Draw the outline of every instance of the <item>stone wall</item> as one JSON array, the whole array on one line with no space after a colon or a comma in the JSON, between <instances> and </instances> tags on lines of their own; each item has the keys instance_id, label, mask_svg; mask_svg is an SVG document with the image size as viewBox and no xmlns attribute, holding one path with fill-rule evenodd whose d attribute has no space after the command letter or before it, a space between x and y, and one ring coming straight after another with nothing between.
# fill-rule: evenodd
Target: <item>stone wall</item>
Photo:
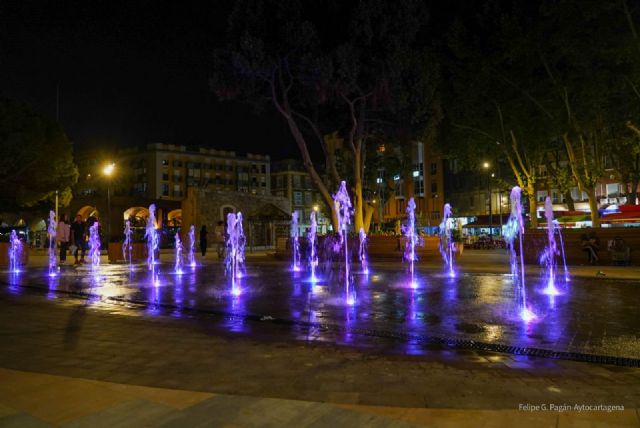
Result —
<instances>
[{"instance_id":1,"label":"stone wall","mask_svg":"<svg viewBox=\"0 0 640 428\"><path fill-rule=\"evenodd\" d=\"M190 188L186 197L182 202L182 217L183 225L195 224L198 231L202 225L206 225L210 235L218 221L225 221L224 212L242 212L244 221L245 232L248 234L249 219L256 227L263 226L274 221L274 217L286 218L287 220L291 212L290 202L285 198L268 195L256 195L242 192L224 191ZM186 226L182 229L187 230Z\"/></svg>"}]
</instances>

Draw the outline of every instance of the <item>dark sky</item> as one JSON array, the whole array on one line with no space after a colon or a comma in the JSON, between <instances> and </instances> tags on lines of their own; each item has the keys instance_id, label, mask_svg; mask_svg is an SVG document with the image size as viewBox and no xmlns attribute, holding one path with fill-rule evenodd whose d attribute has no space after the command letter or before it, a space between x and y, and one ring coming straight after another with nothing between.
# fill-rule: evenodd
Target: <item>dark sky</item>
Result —
<instances>
[{"instance_id":1,"label":"dark sky","mask_svg":"<svg viewBox=\"0 0 640 428\"><path fill-rule=\"evenodd\" d=\"M28 102L38 111L56 119L56 93L59 86L59 116L61 125L78 148L111 145L122 147L157 142L208 146L245 152L271 154L273 158L298 157L298 151L281 117L271 108L258 116L247 105L220 103L209 89L207 81L211 73L213 48L222 45L227 26L227 17L234 4L232 0L185 1L164 2L146 0L0 0L0 95ZM442 19L443 11L466 10L478 0L427 1L433 14L429 27L437 33L447 28Z\"/></svg>"},{"instance_id":2,"label":"dark sky","mask_svg":"<svg viewBox=\"0 0 640 428\"><path fill-rule=\"evenodd\" d=\"M26 101L37 110L53 118L56 114L56 87L60 88L60 122L77 147L113 144L121 147L158 141L179 144L205 144L213 147L270 154L275 158L297 155L297 150L281 119L272 110L257 116L248 107L228 103L220 104L208 89L207 80L211 71L211 52L214 47L222 42L228 11L232 5L230 1L186 2L170 2L160 8L158 1L55 1L3 0L0 5L0 95Z\"/></svg>"}]
</instances>

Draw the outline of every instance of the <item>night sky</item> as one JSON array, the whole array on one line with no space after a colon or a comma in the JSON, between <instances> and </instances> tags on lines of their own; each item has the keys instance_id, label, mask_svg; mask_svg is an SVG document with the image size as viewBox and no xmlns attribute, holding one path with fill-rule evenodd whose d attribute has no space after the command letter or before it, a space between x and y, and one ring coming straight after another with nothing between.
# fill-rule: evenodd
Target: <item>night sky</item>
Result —
<instances>
[{"instance_id":1,"label":"night sky","mask_svg":"<svg viewBox=\"0 0 640 428\"><path fill-rule=\"evenodd\" d=\"M56 119L56 94L59 87L59 121L77 148L142 145L152 142L207 146L244 152L270 154L275 159L300 156L282 118L272 108L257 114L247 105L218 101L208 87L208 79L212 72L212 50L224 44L228 16L234 1L173 2L100 0L96 1L66 1L4 0L0 4L0 96L27 101L35 110ZM468 10L478 1L452 0L448 2L429 2L432 15L429 27L438 34L447 28L441 16Z\"/></svg>"},{"instance_id":2,"label":"night sky","mask_svg":"<svg viewBox=\"0 0 640 428\"><path fill-rule=\"evenodd\" d=\"M52 118L56 117L56 87L60 88L60 122L78 149L95 145L119 147L157 142L193 145L200 144L237 151L270 154L275 158L297 155L297 150L281 118L271 109L258 116L247 106L228 103L221 104L209 90L207 80L211 72L211 51L222 43L231 2L214 1L198 3L173 2L159 9L160 2L145 1L129 2L105 1L16 1L0 1L0 95L28 102L36 110ZM265 150L265 138L269 140L269 148Z\"/></svg>"}]
</instances>

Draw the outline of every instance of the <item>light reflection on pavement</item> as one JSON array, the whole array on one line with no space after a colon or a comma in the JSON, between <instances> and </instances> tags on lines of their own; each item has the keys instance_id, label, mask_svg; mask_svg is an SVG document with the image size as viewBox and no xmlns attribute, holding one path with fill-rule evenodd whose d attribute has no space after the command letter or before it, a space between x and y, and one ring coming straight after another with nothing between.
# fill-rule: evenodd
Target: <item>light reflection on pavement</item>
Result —
<instances>
[{"instance_id":1,"label":"light reflection on pavement","mask_svg":"<svg viewBox=\"0 0 640 428\"><path fill-rule=\"evenodd\" d=\"M225 314L225 326L231 332L249 332L251 320L274 320L291 324L290 334L296 339L337 341L352 345L358 344L360 334L398 338L402 351L410 354L420 352L419 337L423 335L521 347L632 358L640 358L640 317L636 314L640 303L640 282L616 280L596 281L577 277L561 288L562 295L548 296L540 292L544 285L544 278L528 280L529 303L538 317L535 322L525 323L520 318L510 275L482 274L459 274L455 279L439 273L417 272L418 287L413 288L404 269L376 269L375 264L370 275L354 274L353 279L358 302L352 308L345 304L343 280L337 270L329 272L317 285L309 281L304 272L289 272L286 264L255 264L248 267L247 274L240 282L242 293L235 297L220 265L206 265L177 276L167 264L159 266L158 281L153 281L145 266L137 266L133 272L126 265L103 265L96 274L86 267L65 267L57 277L49 278L44 269L33 269L17 274L1 273L0 277L9 292L19 294L28 289L40 289L52 300L67 293L90 296L90 301L123 301L143 304L147 314L156 315L168 312L177 317L200 311ZM99 305L109 311L109 305ZM336 328L343 333L335 335Z\"/></svg>"}]
</instances>

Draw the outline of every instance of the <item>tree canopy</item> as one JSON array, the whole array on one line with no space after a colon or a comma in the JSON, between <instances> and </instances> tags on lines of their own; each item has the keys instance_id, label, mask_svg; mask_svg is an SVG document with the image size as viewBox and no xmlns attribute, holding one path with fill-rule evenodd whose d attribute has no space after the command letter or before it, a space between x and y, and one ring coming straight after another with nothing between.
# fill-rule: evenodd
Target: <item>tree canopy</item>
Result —
<instances>
[{"instance_id":1,"label":"tree canopy","mask_svg":"<svg viewBox=\"0 0 640 428\"><path fill-rule=\"evenodd\" d=\"M71 201L71 188L77 182L78 170L74 163L71 143L59 125L34 111L27 104L4 98L0 100L0 146L2 150L0 154L0 199L5 207L30 207L55 199L55 191L59 192L60 202L64 206Z\"/></svg>"},{"instance_id":2,"label":"tree canopy","mask_svg":"<svg viewBox=\"0 0 640 428\"><path fill-rule=\"evenodd\" d=\"M363 193L366 145L381 139L388 142L409 140L423 135L426 128L437 125L439 70L433 56L421 40L420 35L428 21L427 12L420 1L404 1L396 4L379 0L369 0L356 3L323 1L303 5L303 1L247 0L238 2L230 18L227 46L215 52L215 66L211 82L212 89L223 99L244 99L260 109L269 105L280 113L300 151L303 163L328 206L333 206L331 192L341 179L347 179L353 191L356 229L367 226L366 216L372 212ZM337 167L336 150L324 136L335 134L349 153L351 177L342 177ZM325 156L326 182L312 160L312 147L319 147Z\"/></svg>"}]
</instances>

